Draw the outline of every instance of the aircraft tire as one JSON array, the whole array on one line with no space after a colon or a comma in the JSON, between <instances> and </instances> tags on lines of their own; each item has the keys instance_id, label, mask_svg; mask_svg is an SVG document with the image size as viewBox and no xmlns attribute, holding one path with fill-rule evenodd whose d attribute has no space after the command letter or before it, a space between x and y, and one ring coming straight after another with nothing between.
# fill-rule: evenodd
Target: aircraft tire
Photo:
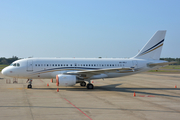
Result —
<instances>
[{"instance_id":1,"label":"aircraft tire","mask_svg":"<svg viewBox=\"0 0 180 120\"><path fill-rule=\"evenodd\" d=\"M32 85L29 85L26 87L31 89L32 87Z\"/></svg>"},{"instance_id":2,"label":"aircraft tire","mask_svg":"<svg viewBox=\"0 0 180 120\"><path fill-rule=\"evenodd\" d=\"M80 85L84 87L85 85L86 87L86 82L81 82Z\"/></svg>"},{"instance_id":3,"label":"aircraft tire","mask_svg":"<svg viewBox=\"0 0 180 120\"><path fill-rule=\"evenodd\" d=\"M87 89L93 89L94 87L94 85L92 84L87 84Z\"/></svg>"}]
</instances>

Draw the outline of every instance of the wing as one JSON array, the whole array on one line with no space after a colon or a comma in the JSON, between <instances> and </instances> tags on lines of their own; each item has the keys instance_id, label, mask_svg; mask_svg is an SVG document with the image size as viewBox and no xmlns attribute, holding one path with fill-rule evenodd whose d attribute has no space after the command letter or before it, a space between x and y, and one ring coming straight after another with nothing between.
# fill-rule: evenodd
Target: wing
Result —
<instances>
[{"instance_id":1,"label":"wing","mask_svg":"<svg viewBox=\"0 0 180 120\"><path fill-rule=\"evenodd\" d=\"M87 79L94 75L105 74L114 72L115 73L124 73L133 72L134 70L133 66L132 68L112 68L104 69L90 70L76 71L71 71L66 73L66 74L77 75L78 75L78 77L83 79Z\"/></svg>"}]
</instances>

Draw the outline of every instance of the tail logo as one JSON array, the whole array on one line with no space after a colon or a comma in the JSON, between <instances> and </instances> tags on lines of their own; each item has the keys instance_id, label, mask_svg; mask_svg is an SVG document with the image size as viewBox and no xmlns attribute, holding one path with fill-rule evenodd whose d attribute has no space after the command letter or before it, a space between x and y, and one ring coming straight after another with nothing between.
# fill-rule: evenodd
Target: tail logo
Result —
<instances>
[{"instance_id":1,"label":"tail logo","mask_svg":"<svg viewBox=\"0 0 180 120\"><path fill-rule=\"evenodd\" d=\"M158 43L152 47L139 54L138 56L141 56L153 51L162 46L163 46L164 39L162 40Z\"/></svg>"}]
</instances>

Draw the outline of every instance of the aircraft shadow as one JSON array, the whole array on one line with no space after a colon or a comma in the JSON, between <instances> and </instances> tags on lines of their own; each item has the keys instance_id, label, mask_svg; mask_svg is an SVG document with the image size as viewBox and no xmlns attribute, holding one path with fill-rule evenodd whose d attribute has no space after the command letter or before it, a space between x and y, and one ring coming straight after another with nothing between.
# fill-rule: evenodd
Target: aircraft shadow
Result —
<instances>
[{"instance_id":1,"label":"aircraft shadow","mask_svg":"<svg viewBox=\"0 0 180 120\"><path fill-rule=\"evenodd\" d=\"M152 110L138 109L130 109L116 108L107 108L109 107L106 108L102 107L104 108L98 107L100 108L85 107L77 107L82 110L90 109L94 110L92 109L97 110L107 110L107 111L111 110L115 111L113 110L118 110L133 111L141 111L145 112L143 111L152 112L165 112L172 113L170 112L175 113L180 113L178 111L166 110ZM48 109L53 109L51 108L56 109L77 109L74 107L66 107L52 106L11 106L13 105L9 106L7 105L5 106L0 106L0 108L38 108L42 109L40 108L45 109L43 108Z\"/></svg>"},{"instance_id":2,"label":"aircraft shadow","mask_svg":"<svg viewBox=\"0 0 180 120\"><path fill-rule=\"evenodd\" d=\"M137 95L138 94L149 95L158 96L171 97L180 98L180 95L172 95L164 94L149 92L145 92L145 91L149 90L150 91L161 91L165 90L169 92L171 91L172 93L172 89L174 91L180 90L180 88L125 88L115 87L123 84L110 84L112 85L99 86L95 86L93 90L92 89L88 89L85 87L73 86L75 87L70 87L64 88L66 87L60 88L62 87L53 88L33 88L31 89L40 90L57 90L57 88L59 88L60 92L61 90L70 91L80 91L84 92L83 91L93 92L97 91L95 92L102 91L112 91L121 92L132 93L132 95L135 91ZM144 93L143 91L144 90Z\"/></svg>"}]
</instances>

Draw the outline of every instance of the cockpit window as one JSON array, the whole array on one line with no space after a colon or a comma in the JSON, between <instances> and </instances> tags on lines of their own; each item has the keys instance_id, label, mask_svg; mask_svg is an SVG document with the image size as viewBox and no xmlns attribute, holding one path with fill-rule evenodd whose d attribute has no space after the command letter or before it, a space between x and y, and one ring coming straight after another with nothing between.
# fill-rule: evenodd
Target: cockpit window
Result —
<instances>
[{"instance_id":1,"label":"cockpit window","mask_svg":"<svg viewBox=\"0 0 180 120\"><path fill-rule=\"evenodd\" d=\"M14 66L17 67L15 66L19 67L21 65L18 63L13 63L9 66Z\"/></svg>"},{"instance_id":2,"label":"cockpit window","mask_svg":"<svg viewBox=\"0 0 180 120\"><path fill-rule=\"evenodd\" d=\"M17 64L18 68L20 65L18 62Z\"/></svg>"}]
</instances>

